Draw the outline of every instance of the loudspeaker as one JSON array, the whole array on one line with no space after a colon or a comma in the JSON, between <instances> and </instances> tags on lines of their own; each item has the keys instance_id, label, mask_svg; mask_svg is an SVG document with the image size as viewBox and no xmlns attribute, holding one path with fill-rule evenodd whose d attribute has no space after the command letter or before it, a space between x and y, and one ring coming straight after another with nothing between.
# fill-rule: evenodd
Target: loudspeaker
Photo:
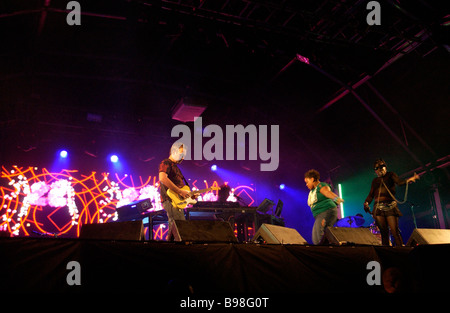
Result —
<instances>
[{"instance_id":1,"label":"loudspeaker","mask_svg":"<svg viewBox=\"0 0 450 313\"><path fill-rule=\"evenodd\" d=\"M237 242L237 239L231 226L230 223L223 221L199 220L175 220L172 228L172 232L175 241L202 242Z\"/></svg>"},{"instance_id":2,"label":"loudspeaker","mask_svg":"<svg viewBox=\"0 0 450 313\"><path fill-rule=\"evenodd\" d=\"M436 244L450 244L450 229L414 229L414 230L407 243L407 246L427 245Z\"/></svg>"},{"instance_id":3,"label":"loudspeaker","mask_svg":"<svg viewBox=\"0 0 450 313\"><path fill-rule=\"evenodd\" d=\"M138 241L144 239L144 229L142 221L126 221L124 222L114 222L91 224L84 224L81 229L80 236L81 239L113 240L133 240Z\"/></svg>"},{"instance_id":4,"label":"loudspeaker","mask_svg":"<svg viewBox=\"0 0 450 313\"><path fill-rule=\"evenodd\" d=\"M381 245L381 243L371 232L369 228L361 228L339 227L326 227L324 235L321 244L329 244L336 245L351 244L374 245Z\"/></svg>"},{"instance_id":5,"label":"loudspeaker","mask_svg":"<svg viewBox=\"0 0 450 313\"><path fill-rule=\"evenodd\" d=\"M263 223L253 237L252 241L257 243L278 244L299 244L304 245L308 242L294 229L276 225L267 224Z\"/></svg>"}]
</instances>

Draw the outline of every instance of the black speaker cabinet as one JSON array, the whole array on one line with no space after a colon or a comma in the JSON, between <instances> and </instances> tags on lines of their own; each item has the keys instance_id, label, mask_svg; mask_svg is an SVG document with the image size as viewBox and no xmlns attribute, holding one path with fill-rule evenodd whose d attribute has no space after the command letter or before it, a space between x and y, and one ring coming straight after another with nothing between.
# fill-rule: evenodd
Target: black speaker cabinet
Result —
<instances>
[{"instance_id":1,"label":"black speaker cabinet","mask_svg":"<svg viewBox=\"0 0 450 313\"><path fill-rule=\"evenodd\" d=\"M80 235L80 239L112 240L131 240L138 241L144 239L144 229L142 221L126 221L124 222L114 222L91 224L83 224L81 230Z\"/></svg>"},{"instance_id":2,"label":"black speaker cabinet","mask_svg":"<svg viewBox=\"0 0 450 313\"><path fill-rule=\"evenodd\" d=\"M237 239L231 226L230 223L223 221L201 220L176 220L172 229L172 233L175 241L198 242L237 242Z\"/></svg>"},{"instance_id":3,"label":"black speaker cabinet","mask_svg":"<svg viewBox=\"0 0 450 313\"><path fill-rule=\"evenodd\" d=\"M381 245L381 242L372 233L369 228L361 228L339 227L328 227L325 229L325 233L321 243L324 244L338 245L349 244L374 245Z\"/></svg>"},{"instance_id":4,"label":"black speaker cabinet","mask_svg":"<svg viewBox=\"0 0 450 313\"><path fill-rule=\"evenodd\" d=\"M267 224L263 223L253 237L252 241L257 243L278 244L295 244L306 245L307 241L294 229L276 225Z\"/></svg>"},{"instance_id":5,"label":"black speaker cabinet","mask_svg":"<svg viewBox=\"0 0 450 313\"><path fill-rule=\"evenodd\" d=\"M414 229L414 230L409 239L406 246L428 245L435 244L450 244L450 229Z\"/></svg>"}]
</instances>

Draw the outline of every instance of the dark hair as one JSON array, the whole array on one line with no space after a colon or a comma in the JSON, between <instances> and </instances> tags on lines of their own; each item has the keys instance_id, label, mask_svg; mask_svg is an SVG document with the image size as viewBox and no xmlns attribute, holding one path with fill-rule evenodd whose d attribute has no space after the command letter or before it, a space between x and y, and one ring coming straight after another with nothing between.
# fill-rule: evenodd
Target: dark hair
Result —
<instances>
[{"instance_id":1,"label":"dark hair","mask_svg":"<svg viewBox=\"0 0 450 313\"><path fill-rule=\"evenodd\" d=\"M378 165L383 165L387 166L386 162L381 158L379 158L375 160L374 164L374 168Z\"/></svg>"},{"instance_id":2,"label":"dark hair","mask_svg":"<svg viewBox=\"0 0 450 313\"><path fill-rule=\"evenodd\" d=\"M221 188L218 192L218 197L217 201L222 202L226 202L228 197L229 197L229 192L230 194L231 188L227 185L225 184L219 187Z\"/></svg>"},{"instance_id":3,"label":"dark hair","mask_svg":"<svg viewBox=\"0 0 450 313\"><path fill-rule=\"evenodd\" d=\"M315 180L313 181L318 181L320 178L320 174L317 170L311 169L312 170L308 170L305 174L305 178L312 178Z\"/></svg>"}]
</instances>

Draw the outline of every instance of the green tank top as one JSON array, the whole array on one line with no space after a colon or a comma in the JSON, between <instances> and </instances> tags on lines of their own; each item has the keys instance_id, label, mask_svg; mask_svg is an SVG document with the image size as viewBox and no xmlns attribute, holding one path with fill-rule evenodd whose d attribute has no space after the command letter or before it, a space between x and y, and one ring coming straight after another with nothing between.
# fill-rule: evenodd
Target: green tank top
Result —
<instances>
[{"instance_id":1,"label":"green tank top","mask_svg":"<svg viewBox=\"0 0 450 313\"><path fill-rule=\"evenodd\" d=\"M315 217L319 214L326 211L326 210L337 207L335 202L333 200L326 197L320 192L320 189L325 186L329 186L330 187L327 183L323 182L319 183L317 187L310 191L308 198L308 205L310 206L313 216Z\"/></svg>"}]
</instances>

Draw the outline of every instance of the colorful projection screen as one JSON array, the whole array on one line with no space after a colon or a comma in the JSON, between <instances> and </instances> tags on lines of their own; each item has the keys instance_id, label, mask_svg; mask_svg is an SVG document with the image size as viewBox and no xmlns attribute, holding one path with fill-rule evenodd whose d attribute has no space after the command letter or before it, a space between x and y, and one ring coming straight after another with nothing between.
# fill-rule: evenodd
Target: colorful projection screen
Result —
<instances>
[{"instance_id":1,"label":"colorful projection screen","mask_svg":"<svg viewBox=\"0 0 450 313\"><path fill-rule=\"evenodd\" d=\"M150 199L153 206L151 210L156 211L162 210L159 191L159 182L156 176L143 178L125 174L121 177L117 174L92 172L86 175L76 170L62 170L58 172L52 172L44 168L11 166L11 168L2 167L0 186L0 231L6 231L15 236L60 236L72 238L79 237L82 224L101 223L115 221L119 218L115 209L131 202L141 199ZM254 189L248 186L238 186L231 189L229 201L236 201L233 195L245 196L251 206ZM211 187L219 187L218 181L214 181L210 184L205 180L199 181L195 180L190 183L192 189L203 189ZM202 201L215 201L217 197L217 190L201 195L197 200ZM153 229L154 239L164 239L164 229Z\"/></svg>"}]
</instances>

